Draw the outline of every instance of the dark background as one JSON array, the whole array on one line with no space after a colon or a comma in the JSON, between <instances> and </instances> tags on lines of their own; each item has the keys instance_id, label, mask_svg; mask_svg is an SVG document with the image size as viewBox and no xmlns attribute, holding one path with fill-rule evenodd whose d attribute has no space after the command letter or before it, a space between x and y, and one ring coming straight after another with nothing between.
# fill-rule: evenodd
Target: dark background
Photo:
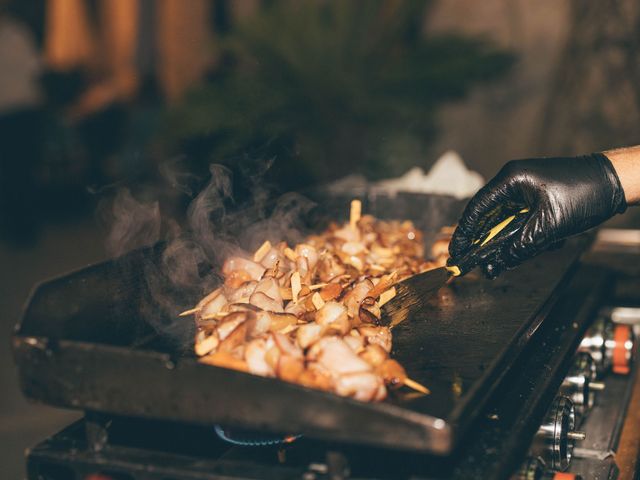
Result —
<instances>
[{"instance_id":1,"label":"dark background","mask_svg":"<svg viewBox=\"0 0 640 480\"><path fill-rule=\"evenodd\" d=\"M147 204L159 199L160 210L178 218L208 177L210 163L224 164L230 172L237 205L249 198L267 197L324 183L351 173L362 173L372 180L399 175L415 164L426 169L447 149L458 150L469 166L489 178L506 160L532 156L574 154L640 143L640 6L632 0L597 2L538 0L351 1L221 0L5 0L0 5L0 301L2 317L0 441L4 478L19 478L23 469L22 450L73 419L75 414L26 403L18 392L10 349L10 334L33 283L105 258L119 248L107 248L115 194L128 188L136 201Z\"/></svg>"}]
</instances>

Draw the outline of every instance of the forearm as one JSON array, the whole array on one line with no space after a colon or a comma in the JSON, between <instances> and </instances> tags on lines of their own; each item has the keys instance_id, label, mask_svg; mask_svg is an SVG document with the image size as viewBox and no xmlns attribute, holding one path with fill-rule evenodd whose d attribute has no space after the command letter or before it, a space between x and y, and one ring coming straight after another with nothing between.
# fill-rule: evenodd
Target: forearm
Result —
<instances>
[{"instance_id":1,"label":"forearm","mask_svg":"<svg viewBox=\"0 0 640 480\"><path fill-rule=\"evenodd\" d=\"M619 178L624 191L626 200L628 205L640 204L640 146L622 148L603 152L611 161Z\"/></svg>"}]
</instances>

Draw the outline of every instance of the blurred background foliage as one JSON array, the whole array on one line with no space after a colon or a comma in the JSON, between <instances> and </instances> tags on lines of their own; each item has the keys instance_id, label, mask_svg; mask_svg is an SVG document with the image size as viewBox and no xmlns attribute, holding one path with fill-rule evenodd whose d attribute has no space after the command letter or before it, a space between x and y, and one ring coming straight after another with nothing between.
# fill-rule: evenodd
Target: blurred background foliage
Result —
<instances>
[{"instance_id":1,"label":"blurred background foliage","mask_svg":"<svg viewBox=\"0 0 640 480\"><path fill-rule=\"evenodd\" d=\"M184 154L191 164L203 166L215 161L236 168L244 162L249 170L263 167L254 161L275 160L266 176L284 190L327 181L351 173L363 173L371 179L401 174L413 165L424 163L427 149L437 130L436 111L442 104L463 97L473 85L495 79L506 73L514 60L513 55L481 39L449 34L431 35L423 28L430 4L420 1L390 2L382 0L325 2L321 1L295 2L277 0L264 3L259 12L229 29L218 43L219 66L201 85L191 90L180 104L169 111L162 133L163 151Z\"/></svg>"},{"instance_id":2,"label":"blurred background foliage","mask_svg":"<svg viewBox=\"0 0 640 480\"><path fill-rule=\"evenodd\" d=\"M0 90L0 221L0 235L19 245L36 239L39 224L91 215L99 199L123 186L144 185L150 197L162 192L179 211L205 183L212 163L224 164L233 174L234 201L268 196L321 184L356 172L372 179L397 176L416 165L426 168L444 150L439 144L442 107L459 105L475 85L497 85L516 62L509 45L489 39L491 35L438 30L430 21L442 3L437 0L304 0L47 0L0 0L0 63L4 88ZM166 189L166 177L178 188ZM456 141L444 149L456 148Z\"/></svg>"}]
</instances>

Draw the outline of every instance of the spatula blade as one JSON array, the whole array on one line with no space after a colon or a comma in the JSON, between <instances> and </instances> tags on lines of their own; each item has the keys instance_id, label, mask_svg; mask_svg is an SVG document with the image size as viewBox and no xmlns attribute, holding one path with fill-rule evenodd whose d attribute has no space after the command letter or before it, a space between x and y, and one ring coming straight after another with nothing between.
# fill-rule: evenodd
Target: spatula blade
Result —
<instances>
[{"instance_id":1,"label":"spatula blade","mask_svg":"<svg viewBox=\"0 0 640 480\"><path fill-rule=\"evenodd\" d=\"M383 311L383 320L392 326L404 320L412 308L421 303L425 298L430 296L439 290L447 282L451 275L445 266L416 275L405 280L396 285L397 295L384 306Z\"/></svg>"}]
</instances>

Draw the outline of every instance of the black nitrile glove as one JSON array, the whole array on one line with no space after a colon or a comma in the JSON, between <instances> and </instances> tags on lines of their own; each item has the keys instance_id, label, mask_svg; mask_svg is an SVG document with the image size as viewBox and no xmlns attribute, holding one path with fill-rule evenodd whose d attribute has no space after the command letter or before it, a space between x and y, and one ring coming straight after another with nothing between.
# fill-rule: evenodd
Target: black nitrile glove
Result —
<instances>
[{"instance_id":1,"label":"black nitrile glove","mask_svg":"<svg viewBox=\"0 0 640 480\"><path fill-rule=\"evenodd\" d=\"M477 192L468 204L453 235L449 248L450 257L448 265L455 265L475 247L473 243L501 220L526 208L528 217L519 230L506 241L496 243L496 248L489 248L473 261L480 265L489 278L496 278L503 270L512 268L524 261L554 246L569 236L583 232L595 226L626 209L626 201L620 181L610 160L600 152L591 155L565 158L543 158L509 161L490 182Z\"/></svg>"}]
</instances>

